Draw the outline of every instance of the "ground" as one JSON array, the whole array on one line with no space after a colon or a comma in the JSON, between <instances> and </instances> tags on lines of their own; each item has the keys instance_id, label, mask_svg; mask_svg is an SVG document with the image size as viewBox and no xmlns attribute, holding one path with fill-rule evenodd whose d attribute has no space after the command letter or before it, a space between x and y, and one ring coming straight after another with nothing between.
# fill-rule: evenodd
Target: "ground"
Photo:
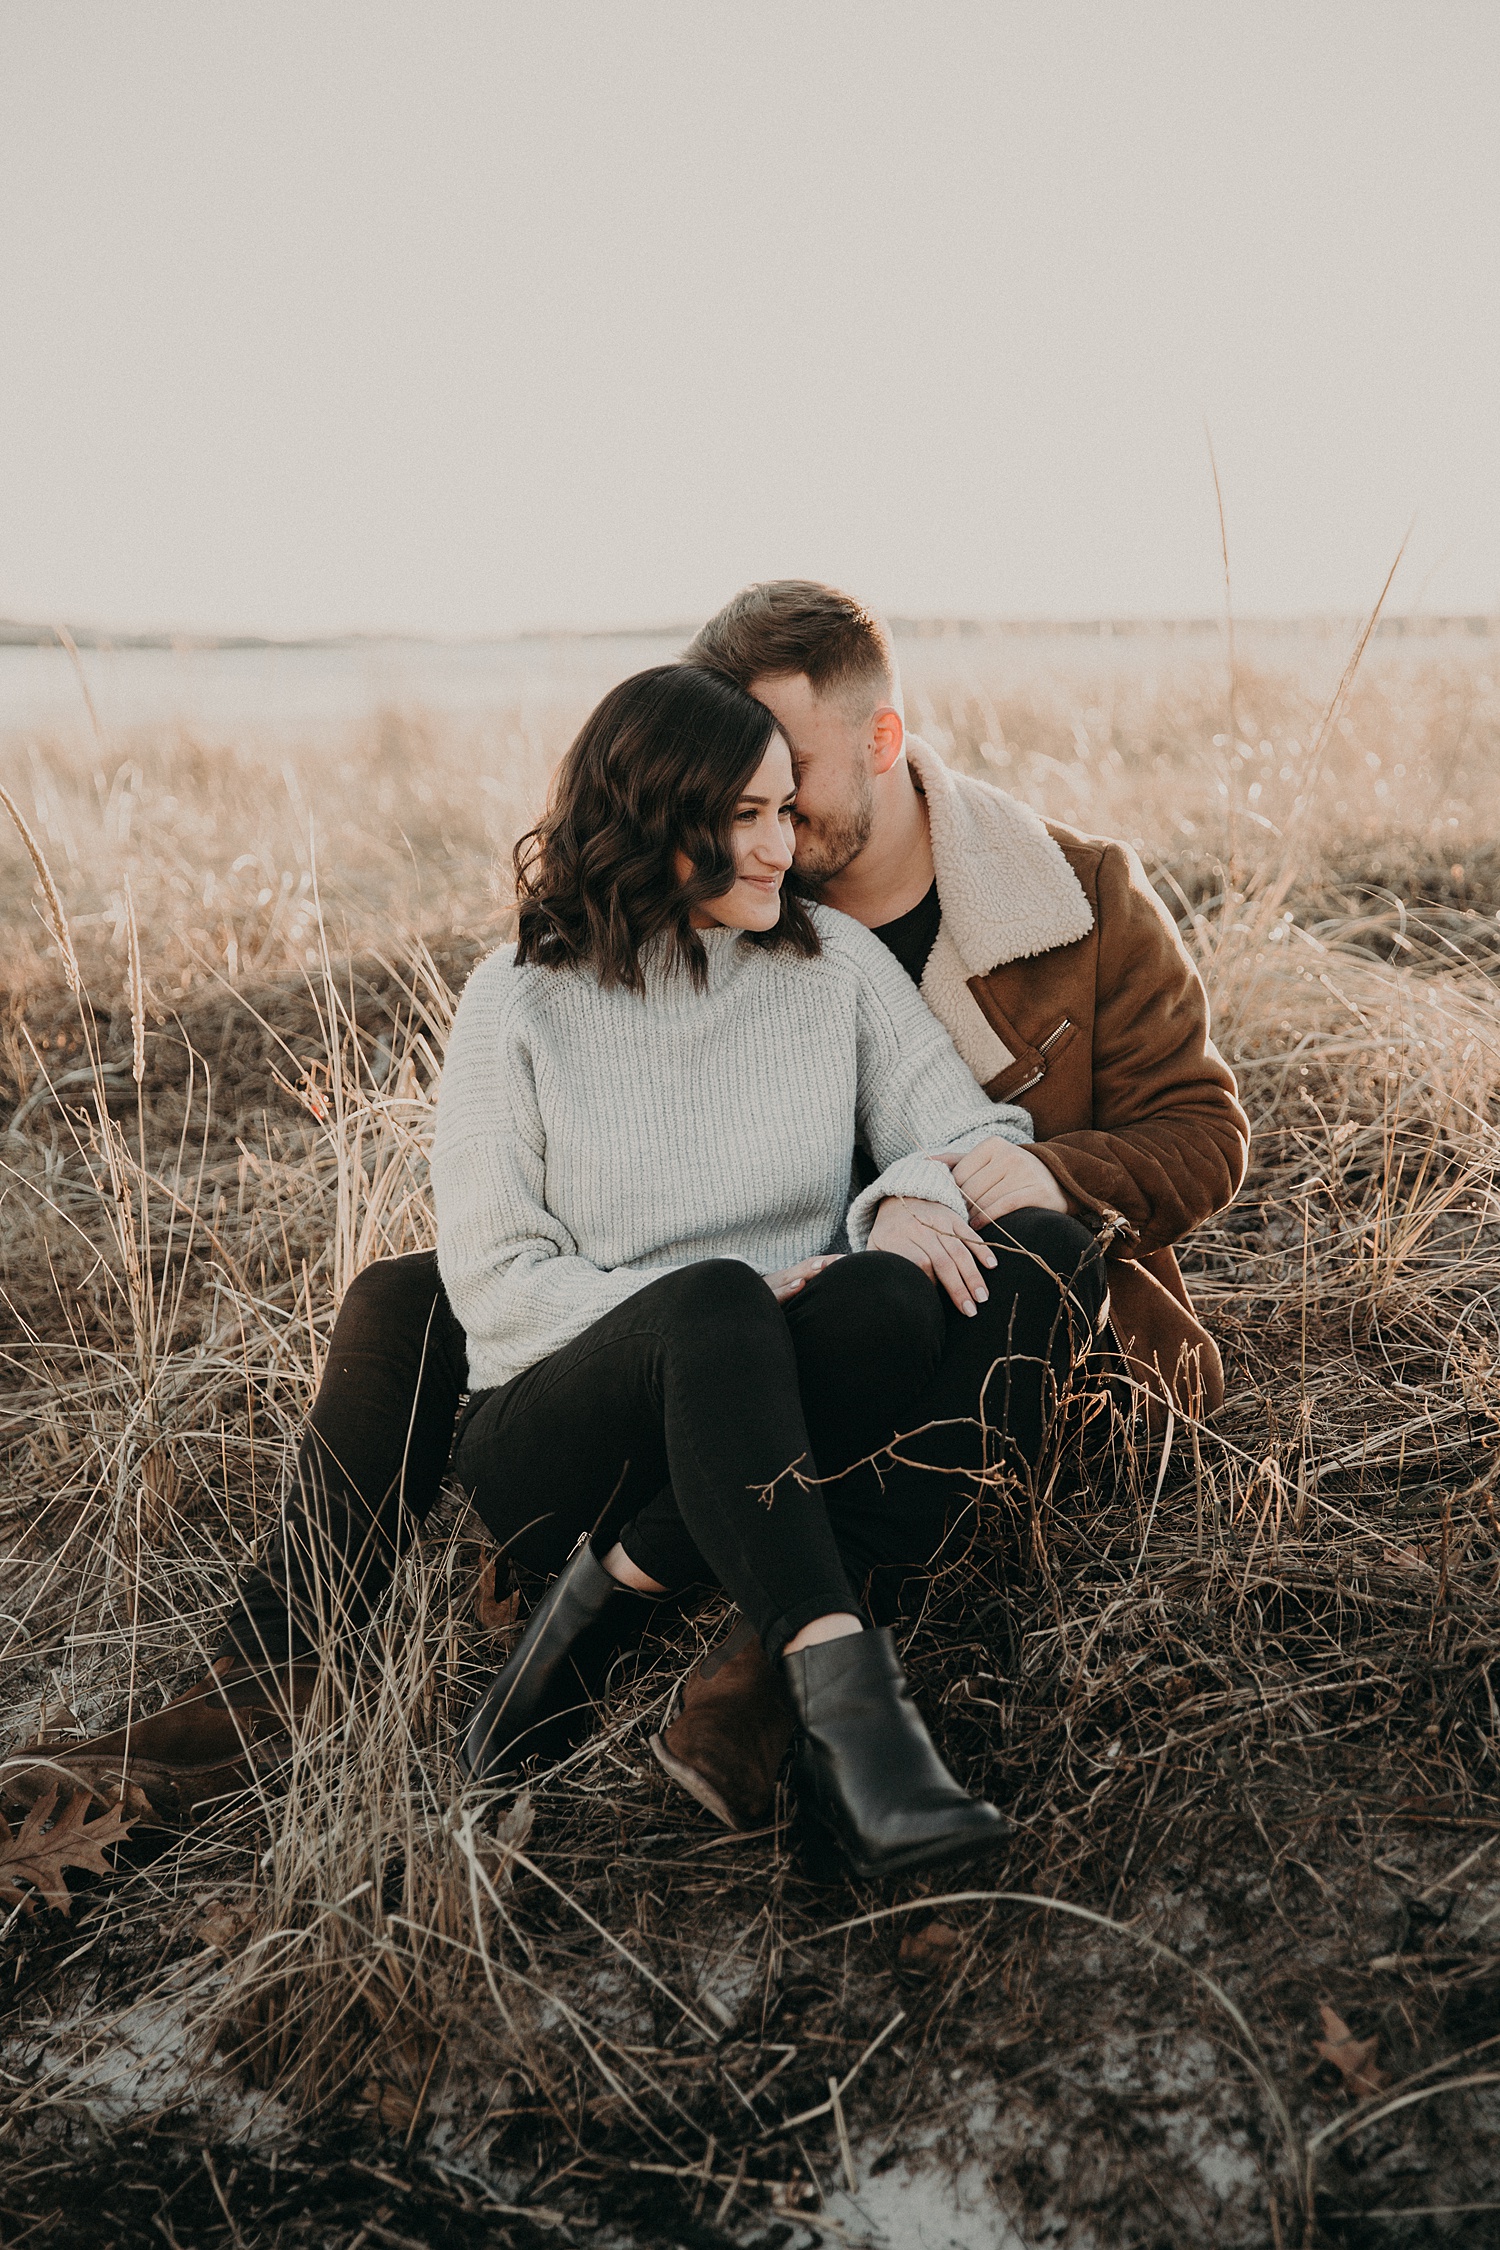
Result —
<instances>
[{"instance_id":1,"label":"ground","mask_svg":"<svg viewBox=\"0 0 1500 2250\"><path fill-rule=\"evenodd\" d=\"M1482 2245L1500 2224L1500 1894L1495 1149L1500 858L1487 832L1500 719L1491 642L1375 642L1341 684L1342 650L1241 638L1237 672L1196 644L1044 661L1023 642L913 642L904 652L913 719L947 756L1071 821L1135 839L1200 964L1257 1133L1250 1181L1184 1259L1225 1350L1230 1396L1210 1426L1134 1431L1118 1484L992 1493L981 1550L900 1626L916 1690L957 1770L1015 1816L1014 1846L977 1881L866 1892L809 1881L789 1827L729 1838L667 1784L645 1744L720 1613L712 1604L649 1643L593 1739L518 1790L464 1794L452 1763L453 1724L504 1643L477 1591L483 1542L456 1498L445 1500L346 1677L330 1679L287 1771L182 1839L136 1827L68 1883L66 1916L22 1880L0 1927L0 2242L266 2246L473 2243L1035 2245ZM523 825L582 698L459 724L406 710L307 741L162 728L9 742L0 773L27 828L0 849L6 984L0 999L3 1623L0 1718L10 1742L95 1731L158 1702L200 1668L231 1578L264 1527L342 1288L369 1257L429 1239L423 1146L453 990L503 924L489 863Z\"/></svg>"}]
</instances>

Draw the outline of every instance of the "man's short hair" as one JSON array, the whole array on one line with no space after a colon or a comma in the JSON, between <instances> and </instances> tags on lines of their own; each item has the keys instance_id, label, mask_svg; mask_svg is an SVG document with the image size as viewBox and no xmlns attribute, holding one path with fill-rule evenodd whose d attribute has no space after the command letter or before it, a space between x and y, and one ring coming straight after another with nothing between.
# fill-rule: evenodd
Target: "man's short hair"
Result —
<instances>
[{"instance_id":1,"label":"man's short hair","mask_svg":"<svg viewBox=\"0 0 1500 2250\"><path fill-rule=\"evenodd\" d=\"M857 696L868 690L873 702L898 695L898 675L889 635L880 619L849 595L815 581L781 580L752 584L739 593L704 626L684 654L687 660L717 670L745 690L756 678L804 674L818 694L851 690Z\"/></svg>"}]
</instances>

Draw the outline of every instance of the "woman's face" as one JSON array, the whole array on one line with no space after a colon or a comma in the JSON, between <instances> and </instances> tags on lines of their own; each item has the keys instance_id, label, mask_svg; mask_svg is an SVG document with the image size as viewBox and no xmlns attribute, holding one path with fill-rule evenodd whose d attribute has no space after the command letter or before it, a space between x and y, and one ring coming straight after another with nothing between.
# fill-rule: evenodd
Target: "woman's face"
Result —
<instances>
[{"instance_id":1,"label":"woman's face","mask_svg":"<svg viewBox=\"0 0 1500 2250\"><path fill-rule=\"evenodd\" d=\"M782 881L793 860L795 785L790 751L779 733L773 735L763 759L738 800L731 829L731 845L736 871L735 880L725 892L693 909L690 918L693 928L725 927L753 931L773 930L780 917ZM686 882L692 873L691 861L679 850L675 863L679 880Z\"/></svg>"}]
</instances>

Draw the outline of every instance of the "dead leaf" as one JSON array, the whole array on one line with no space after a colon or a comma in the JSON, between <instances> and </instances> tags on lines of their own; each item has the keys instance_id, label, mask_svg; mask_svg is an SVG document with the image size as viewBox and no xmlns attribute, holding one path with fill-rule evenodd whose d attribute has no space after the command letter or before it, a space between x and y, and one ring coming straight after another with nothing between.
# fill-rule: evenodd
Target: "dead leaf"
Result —
<instances>
[{"instance_id":1,"label":"dead leaf","mask_svg":"<svg viewBox=\"0 0 1500 2250\"><path fill-rule=\"evenodd\" d=\"M1382 1549L1382 1560L1389 1566L1408 1571L1416 1571L1428 1567L1428 1558L1421 1549L1408 1545L1398 1546L1387 1546Z\"/></svg>"},{"instance_id":2,"label":"dead leaf","mask_svg":"<svg viewBox=\"0 0 1500 2250\"><path fill-rule=\"evenodd\" d=\"M409 2127L415 2114L415 2099L408 2093L394 2085L371 2079L364 2085L360 2106L369 2114L388 2127L397 2130Z\"/></svg>"},{"instance_id":3,"label":"dead leaf","mask_svg":"<svg viewBox=\"0 0 1500 2250\"><path fill-rule=\"evenodd\" d=\"M38 1744L50 1744L83 1736L86 1731L77 1715L64 1700L51 1703L43 1703L40 1709L35 1739Z\"/></svg>"},{"instance_id":4,"label":"dead leaf","mask_svg":"<svg viewBox=\"0 0 1500 2250\"><path fill-rule=\"evenodd\" d=\"M251 1925L253 1916L249 1909L215 1902L209 1906L193 1926L192 1934L212 1949L227 1953L229 1948Z\"/></svg>"},{"instance_id":5,"label":"dead leaf","mask_svg":"<svg viewBox=\"0 0 1500 2250\"><path fill-rule=\"evenodd\" d=\"M516 1624L519 1612L520 1596L519 1589L515 1589L505 1596L497 1599L496 1588L498 1557L491 1555L480 1570L477 1604L480 1623L485 1631L495 1634L506 1632Z\"/></svg>"},{"instance_id":6,"label":"dead leaf","mask_svg":"<svg viewBox=\"0 0 1500 2250\"><path fill-rule=\"evenodd\" d=\"M514 1853L525 1848L535 1819L529 1791L523 1791L489 1833L469 1829L467 1833L476 1857L485 1868L492 1883L504 1888L511 1881L514 1871Z\"/></svg>"},{"instance_id":7,"label":"dead leaf","mask_svg":"<svg viewBox=\"0 0 1500 2250\"><path fill-rule=\"evenodd\" d=\"M911 1969L927 1971L950 1967L962 1941L960 1933L950 1925L935 1920L918 1929L908 1931L901 1940L898 1957L901 1966Z\"/></svg>"},{"instance_id":8,"label":"dead leaf","mask_svg":"<svg viewBox=\"0 0 1500 2250\"><path fill-rule=\"evenodd\" d=\"M1320 2061L1330 2064L1339 2072L1345 2092L1356 2098L1362 2098L1379 2092L1389 2082L1388 2077L1373 2061L1379 2044L1378 2035L1362 2040L1356 2038L1342 2018L1325 2002L1319 2009L1323 2037L1313 2043Z\"/></svg>"},{"instance_id":9,"label":"dead leaf","mask_svg":"<svg viewBox=\"0 0 1500 2250\"><path fill-rule=\"evenodd\" d=\"M10 1906L31 1903L19 1884L31 1884L54 1909L68 1915L71 1902L63 1877L65 1869L78 1868L100 1873L111 1872L104 1847L119 1843L135 1824L118 1803L88 1821L92 1797L86 1789L70 1793L60 1811L56 1811L59 1788L55 1785L29 1810L19 1832L14 1832L0 1814L0 1902Z\"/></svg>"},{"instance_id":10,"label":"dead leaf","mask_svg":"<svg viewBox=\"0 0 1500 2250\"><path fill-rule=\"evenodd\" d=\"M123 1783L113 1785L111 1793L106 1801L120 1805L128 1818L132 1821L145 1819L154 1821L153 1808L145 1790L127 1776Z\"/></svg>"}]
</instances>

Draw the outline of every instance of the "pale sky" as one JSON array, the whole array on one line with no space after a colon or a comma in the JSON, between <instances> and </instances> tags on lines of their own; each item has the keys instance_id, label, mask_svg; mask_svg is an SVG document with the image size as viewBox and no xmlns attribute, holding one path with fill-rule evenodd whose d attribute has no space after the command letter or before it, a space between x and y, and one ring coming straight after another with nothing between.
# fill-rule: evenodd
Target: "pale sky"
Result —
<instances>
[{"instance_id":1,"label":"pale sky","mask_svg":"<svg viewBox=\"0 0 1500 2250\"><path fill-rule=\"evenodd\" d=\"M465 632L695 620L752 577L825 576L902 615L1039 616L1205 614L1223 598L1205 420L1224 482L1237 606L1248 616L1367 606L1413 516L1417 523L1393 607L1500 608L1500 3L1487 0L317 0L0 0L0 615L128 627Z\"/></svg>"}]
</instances>

